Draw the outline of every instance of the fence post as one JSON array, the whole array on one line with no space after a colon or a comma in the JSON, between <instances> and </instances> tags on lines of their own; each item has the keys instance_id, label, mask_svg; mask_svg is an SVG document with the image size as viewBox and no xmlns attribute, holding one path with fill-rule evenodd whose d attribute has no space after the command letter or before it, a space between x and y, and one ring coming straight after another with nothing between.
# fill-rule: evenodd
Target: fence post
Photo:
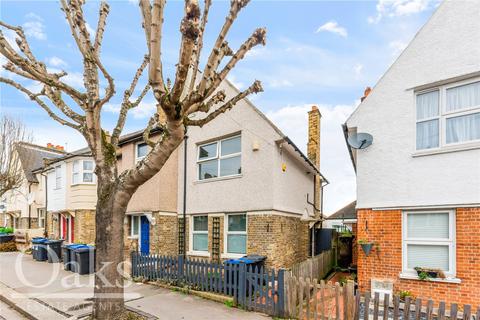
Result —
<instances>
[{"instance_id":1,"label":"fence post","mask_svg":"<svg viewBox=\"0 0 480 320\"><path fill-rule=\"evenodd\" d=\"M277 278L278 286L277 290L278 298L278 302L277 306L278 306L277 312L277 316L281 317L285 317L285 302L286 298L285 291L285 274L286 270L285 269L282 269L278 270L278 280Z\"/></svg>"},{"instance_id":2,"label":"fence post","mask_svg":"<svg viewBox=\"0 0 480 320\"><path fill-rule=\"evenodd\" d=\"M135 253L134 251L131 251L131 275L132 279L136 277L136 270L137 264L136 260Z\"/></svg>"},{"instance_id":3,"label":"fence post","mask_svg":"<svg viewBox=\"0 0 480 320\"><path fill-rule=\"evenodd\" d=\"M178 258L178 281L181 282L183 281L184 275L184 259L183 255L179 255Z\"/></svg>"},{"instance_id":4,"label":"fence post","mask_svg":"<svg viewBox=\"0 0 480 320\"><path fill-rule=\"evenodd\" d=\"M346 296L345 294L346 299L344 308L346 308L346 320L352 320L354 319L355 309L354 288L354 281L350 280L348 280L345 290L346 290Z\"/></svg>"},{"instance_id":5,"label":"fence post","mask_svg":"<svg viewBox=\"0 0 480 320\"><path fill-rule=\"evenodd\" d=\"M246 296L246 286L247 288L246 279L246 264L242 262L237 266L239 266L237 294L237 303L243 307L244 308L245 308Z\"/></svg>"}]
</instances>

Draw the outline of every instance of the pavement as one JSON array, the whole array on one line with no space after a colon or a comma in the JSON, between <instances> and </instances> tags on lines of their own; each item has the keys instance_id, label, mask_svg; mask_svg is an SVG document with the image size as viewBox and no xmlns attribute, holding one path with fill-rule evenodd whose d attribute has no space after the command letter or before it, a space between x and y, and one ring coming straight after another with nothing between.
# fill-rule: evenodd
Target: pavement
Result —
<instances>
[{"instance_id":1,"label":"pavement","mask_svg":"<svg viewBox=\"0 0 480 320\"><path fill-rule=\"evenodd\" d=\"M0 253L0 319L51 319L76 319L91 311L93 292L93 275L80 275L63 270L63 265L59 263L38 262L33 260L31 255L15 252L13 253ZM265 320L271 318L265 315L234 308L228 307L223 304L205 299L152 285L132 282L127 282L124 296L127 306L157 317L158 319L187 320L191 319L208 320L214 319L223 320L237 319L254 320ZM29 317L25 317L7 305L6 302L14 305L16 309L22 310Z\"/></svg>"}]
</instances>

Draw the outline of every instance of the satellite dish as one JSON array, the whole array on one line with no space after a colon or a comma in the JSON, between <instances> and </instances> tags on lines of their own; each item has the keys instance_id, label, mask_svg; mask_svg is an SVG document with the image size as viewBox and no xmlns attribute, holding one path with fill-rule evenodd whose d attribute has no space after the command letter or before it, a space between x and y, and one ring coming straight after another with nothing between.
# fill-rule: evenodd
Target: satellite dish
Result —
<instances>
[{"instance_id":1,"label":"satellite dish","mask_svg":"<svg viewBox=\"0 0 480 320\"><path fill-rule=\"evenodd\" d=\"M347 140L349 145L353 148L356 149L364 149L368 147L372 144L373 140L373 136L367 133L357 133L349 136Z\"/></svg>"}]
</instances>

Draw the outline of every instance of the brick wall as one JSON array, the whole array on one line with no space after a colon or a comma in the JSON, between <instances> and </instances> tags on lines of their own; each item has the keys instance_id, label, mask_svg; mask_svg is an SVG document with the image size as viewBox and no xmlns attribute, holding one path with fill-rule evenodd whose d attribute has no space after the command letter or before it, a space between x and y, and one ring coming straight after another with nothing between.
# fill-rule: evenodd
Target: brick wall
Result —
<instances>
[{"instance_id":1,"label":"brick wall","mask_svg":"<svg viewBox=\"0 0 480 320\"><path fill-rule=\"evenodd\" d=\"M379 248L374 248L367 258L362 250L358 250L358 278L360 289L364 291L370 289L370 278L381 279L394 281L394 291L408 290L418 297L425 299L431 298L437 302L442 300L450 303L471 304L475 306L480 305L480 255L480 208L456 208L456 276L461 280L460 284L400 279L399 275L402 270L402 232L401 217L402 211L398 210L383 211L363 210L358 210L357 214L358 224L357 230L359 239L369 240L379 244ZM366 228L366 222L368 222L368 232Z\"/></svg>"},{"instance_id":2,"label":"brick wall","mask_svg":"<svg viewBox=\"0 0 480 320\"><path fill-rule=\"evenodd\" d=\"M156 224L150 226L150 249L152 253L158 253L164 255L178 255L178 220L177 216L169 215L162 215L157 212L152 215L156 219Z\"/></svg>"},{"instance_id":3,"label":"brick wall","mask_svg":"<svg viewBox=\"0 0 480 320\"><path fill-rule=\"evenodd\" d=\"M301 221L299 218L276 215L248 215L247 240L247 253L258 254L267 256L266 266L277 268L289 268L295 263L302 261L308 258L309 246L309 233L308 222Z\"/></svg>"},{"instance_id":4,"label":"brick wall","mask_svg":"<svg viewBox=\"0 0 480 320\"><path fill-rule=\"evenodd\" d=\"M74 242L77 242L91 244L95 243L95 210L76 210L74 219Z\"/></svg>"}]
</instances>

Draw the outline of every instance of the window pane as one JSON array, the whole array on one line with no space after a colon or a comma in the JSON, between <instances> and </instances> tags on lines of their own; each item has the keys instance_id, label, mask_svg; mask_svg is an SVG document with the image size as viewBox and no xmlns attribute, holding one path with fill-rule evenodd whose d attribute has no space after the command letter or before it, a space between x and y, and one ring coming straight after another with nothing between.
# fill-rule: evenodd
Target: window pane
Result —
<instances>
[{"instance_id":1,"label":"window pane","mask_svg":"<svg viewBox=\"0 0 480 320\"><path fill-rule=\"evenodd\" d=\"M468 141L480 139L480 113L476 113L468 115L450 118L446 119L446 137L447 143L451 143Z\"/></svg>"},{"instance_id":2,"label":"window pane","mask_svg":"<svg viewBox=\"0 0 480 320\"><path fill-rule=\"evenodd\" d=\"M220 176L225 176L239 174L241 173L241 156L235 156L235 157L223 159L220 160Z\"/></svg>"},{"instance_id":3,"label":"window pane","mask_svg":"<svg viewBox=\"0 0 480 320\"><path fill-rule=\"evenodd\" d=\"M420 267L440 269L444 271L449 271L449 247L445 245L421 245L407 244L407 265L410 270L416 267Z\"/></svg>"},{"instance_id":4,"label":"window pane","mask_svg":"<svg viewBox=\"0 0 480 320\"><path fill-rule=\"evenodd\" d=\"M74 173L72 177L72 183L75 184L79 183L79 173Z\"/></svg>"},{"instance_id":5,"label":"window pane","mask_svg":"<svg viewBox=\"0 0 480 320\"><path fill-rule=\"evenodd\" d=\"M137 145L137 153L136 157L139 158L145 157L148 151L148 147L147 144L143 143Z\"/></svg>"},{"instance_id":6,"label":"window pane","mask_svg":"<svg viewBox=\"0 0 480 320\"><path fill-rule=\"evenodd\" d=\"M199 179L202 180L207 179L214 178L218 176L218 160L212 160L200 163L199 164Z\"/></svg>"},{"instance_id":7,"label":"window pane","mask_svg":"<svg viewBox=\"0 0 480 320\"><path fill-rule=\"evenodd\" d=\"M469 84L448 89L446 92L447 96L446 109L447 111L451 111L480 105L480 82L479 82Z\"/></svg>"},{"instance_id":8,"label":"window pane","mask_svg":"<svg viewBox=\"0 0 480 320\"><path fill-rule=\"evenodd\" d=\"M208 217L206 216L194 216L193 221L193 230L196 231L208 231Z\"/></svg>"},{"instance_id":9,"label":"window pane","mask_svg":"<svg viewBox=\"0 0 480 320\"><path fill-rule=\"evenodd\" d=\"M435 148L439 146L439 120L432 120L430 121L426 121L417 123L416 128L416 142L417 150Z\"/></svg>"},{"instance_id":10,"label":"window pane","mask_svg":"<svg viewBox=\"0 0 480 320\"><path fill-rule=\"evenodd\" d=\"M449 239L449 212L443 213L416 213L407 215L407 236L409 239L414 238L428 238Z\"/></svg>"},{"instance_id":11,"label":"window pane","mask_svg":"<svg viewBox=\"0 0 480 320\"><path fill-rule=\"evenodd\" d=\"M134 235L138 235L139 233L139 216L132 216L131 234Z\"/></svg>"},{"instance_id":12,"label":"window pane","mask_svg":"<svg viewBox=\"0 0 480 320\"><path fill-rule=\"evenodd\" d=\"M206 234L193 234L193 250L196 251L208 251L208 235Z\"/></svg>"},{"instance_id":13,"label":"window pane","mask_svg":"<svg viewBox=\"0 0 480 320\"><path fill-rule=\"evenodd\" d=\"M73 162L73 172L79 172L79 161L77 160Z\"/></svg>"},{"instance_id":14,"label":"window pane","mask_svg":"<svg viewBox=\"0 0 480 320\"><path fill-rule=\"evenodd\" d=\"M93 182L93 173L83 173L83 182Z\"/></svg>"},{"instance_id":15,"label":"window pane","mask_svg":"<svg viewBox=\"0 0 480 320\"><path fill-rule=\"evenodd\" d=\"M417 95L416 99L417 107L417 120L420 120L438 116L439 104L439 93L440 92L436 91L426 93Z\"/></svg>"},{"instance_id":16,"label":"window pane","mask_svg":"<svg viewBox=\"0 0 480 320\"><path fill-rule=\"evenodd\" d=\"M83 161L83 170L85 170L92 171L93 169L93 161Z\"/></svg>"},{"instance_id":17,"label":"window pane","mask_svg":"<svg viewBox=\"0 0 480 320\"><path fill-rule=\"evenodd\" d=\"M229 215L228 218L228 231L246 231L246 215L244 214L242 215Z\"/></svg>"},{"instance_id":18,"label":"window pane","mask_svg":"<svg viewBox=\"0 0 480 320\"><path fill-rule=\"evenodd\" d=\"M212 158L217 156L217 144L216 142L211 144L200 146L199 149L199 158L200 160L205 159Z\"/></svg>"},{"instance_id":19,"label":"window pane","mask_svg":"<svg viewBox=\"0 0 480 320\"><path fill-rule=\"evenodd\" d=\"M246 235L228 235L227 240L227 252L230 253L242 254L246 254Z\"/></svg>"},{"instance_id":20,"label":"window pane","mask_svg":"<svg viewBox=\"0 0 480 320\"><path fill-rule=\"evenodd\" d=\"M228 139L221 142L221 154L222 156L241 152L241 139L240 137L236 137L234 138Z\"/></svg>"}]
</instances>

